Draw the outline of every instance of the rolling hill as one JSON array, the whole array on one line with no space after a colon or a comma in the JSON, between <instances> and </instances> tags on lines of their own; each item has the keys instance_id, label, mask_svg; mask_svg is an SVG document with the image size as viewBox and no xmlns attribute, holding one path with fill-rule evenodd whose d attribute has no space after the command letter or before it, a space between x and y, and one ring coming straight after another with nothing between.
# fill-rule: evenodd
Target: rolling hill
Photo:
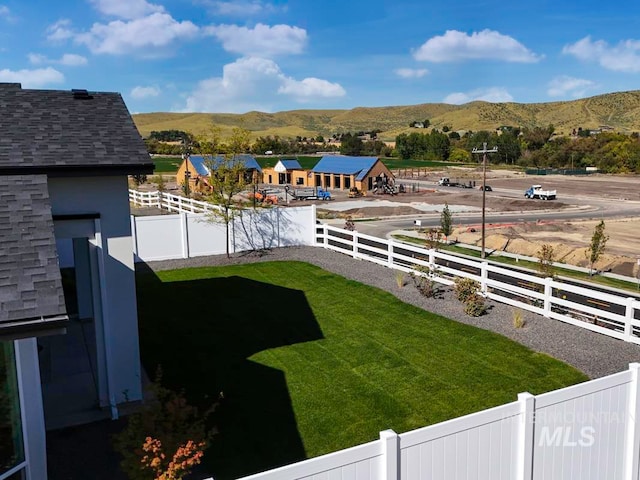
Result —
<instances>
[{"instance_id":1,"label":"rolling hill","mask_svg":"<svg viewBox=\"0 0 640 480\"><path fill-rule=\"evenodd\" d=\"M254 138L259 136L304 137L329 136L334 133L381 130L380 138L393 141L398 134L416 130L408 128L409 122L429 119L433 127L441 129L444 125L455 131L492 130L503 125L527 127L554 125L558 134L569 134L573 128L594 129L605 124L620 132L629 133L640 130L640 90L636 91L610 93L578 100L546 103L492 103L477 101L461 105L454 105L438 103L405 106L361 107L348 110L296 110L273 113L251 112L240 114L196 113L145 113L132 116L142 136L147 136L153 131L177 129L190 132L197 135L205 133L214 124L222 129L222 136L227 136L233 127L240 126L251 131Z\"/></svg>"}]
</instances>

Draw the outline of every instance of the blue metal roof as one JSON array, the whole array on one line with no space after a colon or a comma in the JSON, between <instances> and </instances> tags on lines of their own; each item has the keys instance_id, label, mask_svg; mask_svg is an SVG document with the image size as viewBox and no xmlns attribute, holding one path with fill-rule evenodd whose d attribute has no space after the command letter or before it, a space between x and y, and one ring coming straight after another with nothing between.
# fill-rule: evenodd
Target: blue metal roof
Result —
<instances>
[{"instance_id":1,"label":"blue metal roof","mask_svg":"<svg viewBox=\"0 0 640 480\"><path fill-rule=\"evenodd\" d=\"M363 180L367 174L378 160L378 157L335 156L323 156L320 160L314 167L312 171L316 173L342 174L345 175L356 175L356 180L359 181Z\"/></svg>"},{"instance_id":2,"label":"blue metal roof","mask_svg":"<svg viewBox=\"0 0 640 480\"><path fill-rule=\"evenodd\" d=\"M199 175L209 175L209 169L207 166L208 162L213 161L214 166L224 161L225 157L220 154L213 158L193 155L188 158ZM239 154L233 156L233 162L238 161L243 163L246 169L254 169L262 173L262 169L254 157L248 154Z\"/></svg>"},{"instance_id":3,"label":"blue metal roof","mask_svg":"<svg viewBox=\"0 0 640 480\"><path fill-rule=\"evenodd\" d=\"M297 159L283 159L279 162L288 170L302 170L302 168Z\"/></svg>"},{"instance_id":4,"label":"blue metal roof","mask_svg":"<svg viewBox=\"0 0 640 480\"><path fill-rule=\"evenodd\" d=\"M189 156L189 160L198 175L207 176L209 175L209 171L205 164L205 159L201 156Z\"/></svg>"}]
</instances>

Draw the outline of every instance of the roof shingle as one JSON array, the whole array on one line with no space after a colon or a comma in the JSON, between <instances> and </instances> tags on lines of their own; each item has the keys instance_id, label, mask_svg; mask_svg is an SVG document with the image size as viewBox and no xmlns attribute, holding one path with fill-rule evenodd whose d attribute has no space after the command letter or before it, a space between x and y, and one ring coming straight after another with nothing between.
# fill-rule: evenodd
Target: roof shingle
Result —
<instances>
[{"instance_id":1,"label":"roof shingle","mask_svg":"<svg viewBox=\"0 0 640 480\"><path fill-rule=\"evenodd\" d=\"M53 229L53 222L47 186L47 179L45 175L17 175L13 176L0 176L0 274L0 332L4 327L3 323L35 319L41 322L49 317L66 317L66 311Z\"/></svg>"},{"instance_id":2,"label":"roof shingle","mask_svg":"<svg viewBox=\"0 0 640 480\"><path fill-rule=\"evenodd\" d=\"M117 170L121 173L152 173L153 164L120 94L116 93L64 91L22 89L20 84L0 83L0 174L72 172L100 169L104 171Z\"/></svg>"}]
</instances>

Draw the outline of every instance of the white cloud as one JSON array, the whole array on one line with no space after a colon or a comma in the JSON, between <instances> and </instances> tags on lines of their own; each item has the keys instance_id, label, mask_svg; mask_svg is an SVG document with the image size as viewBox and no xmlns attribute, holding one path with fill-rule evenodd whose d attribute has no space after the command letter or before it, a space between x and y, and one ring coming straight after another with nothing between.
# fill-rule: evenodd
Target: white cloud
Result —
<instances>
[{"instance_id":1,"label":"white cloud","mask_svg":"<svg viewBox=\"0 0 640 480\"><path fill-rule=\"evenodd\" d=\"M6 21L11 23L17 21L17 18L15 17L11 14L11 10L5 5L0 5L0 18Z\"/></svg>"},{"instance_id":2,"label":"white cloud","mask_svg":"<svg viewBox=\"0 0 640 480\"><path fill-rule=\"evenodd\" d=\"M29 53L28 56L29 62L33 65L40 65L46 63L48 63L48 58L45 56L41 54Z\"/></svg>"},{"instance_id":3,"label":"white cloud","mask_svg":"<svg viewBox=\"0 0 640 480\"><path fill-rule=\"evenodd\" d=\"M183 111L222 112L231 112L240 113L253 110L266 111L272 111L272 105L268 102L279 95L292 97L296 101L302 102L339 97L345 95L344 89L338 84L315 78L306 78L302 80L296 80L285 75L273 60L255 57L243 57L223 67L222 77L214 77L200 81L195 89L188 95Z\"/></svg>"},{"instance_id":4,"label":"white cloud","mask_svg":"<svg viewBox=\"0 0 640 480\"><path fill-rule=\"evenodd\" d=\"M160 5L151 4L145 0L91 0L95 7L103 14L117 17L129 20L140 18L153 13L163 12L166 10Z\"/></svg>"},{"instance_id":5,"label":"white cloud","mask_svg":"<svg viewBox=\"0 0 640 480\"><path fill-rule=\"evenodd\" d=\"M64 54L59 60L51 59L41 54L29 53L28 58L31 64L35 65L52 64L58 64L68 66L85 66L88 62L87 58L80 55L74 54Z\"/></svg>"},{"instance_id":6,"label":"white cloud","mask_svg":"<svg viewBox=\"0 0 640 480\"><path fill-rule=\"evenodd\" d=\"M578 98L583 97L587 94L588 90L594 87L595 83L589 80L576 78L564 75L553 78L549 83L547 92L550 97L557 97L570 96L574 98Z\"/></svg>"},{"instance_id":7,"label":"white cloud","mask_svg":"<svg viewBox=\"0 0 640 480\"><path fill-rule=\"evenodd\" d=\"M140 86L136 86L130 91L130 96L135 99L141 99L153 97L157 97L161 92L160 88L156 86L146 86L148 87Z\"/></svg>"},{"instance_id":8,"label":"white cloud","mask_svg":"<svg viewBox=\"0 0 640 480\"><path fill-rule=\"evenodd\" d=\"M21 83L24 88L40 88L52 84L59 84L64 82L65 78L63 74L51 67L46 67L48 68L30 70L26 69L15 71L7 69L0 70L0 82Z\"/></svg>"},{"instance_id":9,"label":"white cloud","mask_svg":"<svg viewBox=\"0 0 640 480\"><path fill-rule=\"evenodd\" d=\"M474 101L483 101L495 103L512 102L513 98L506 89L499 87L490 87L492 88L478 89L468 92L456 92L449 95L443 99L443 103L454 104L462 104Z\"/></svg>"},{"instance_id":10,"label":"white cloud","mask_svg":"<svg viewBox=\"0 0 640 480\"><path fill-rule=\"evenodd\" d=\"M64 54L57 63L67 66L85 66L88 62L87 58L83 56L75 54Z\"/></svg>"},{"instance_id":11,"label":"white cloud","mask_svg":"<svg viewBox=\"0 0 640 480\"><path fill-rule=\"evenodd\" d=\"M503 35L498 32L486 29L480 32L474 32L470 35L456 30L448 30L443 36L436 36L428 40L414 52L414 59L422 61L439 62L451 62L467 60L488 59L512 62L531 63L538 62L542 57L532 52L512 37Z\"/></svg>"},{"instance_id":12,"label":"white cloud","mask_svg":"<svg viewBox=\"0 0 640 480\"><path fill-rule=\"evenodd\" d=\"M273 13L279 9L274 5L257 0L251 1L241 1L220 1L206 2L211 6L213 13L223 16L234 17L240 17L244 18L264 14Z\"/></svg>"},{"instance_id":13,"label":"white cloud","mask_svg":"<svg viewBox=\"0 0 640 480\"><path fill-rule=\"evenodd\" d=\"M67 19L61 19L47 28L47 39L51 41L58 42L66 40L72 38L74 35L73 31L70 29L71 21Z\"/></svg>"},{"instance_id":14,"label":"white cloud","mask_svg":"<svg viewBox=\"0 0 640 480\"><path fill-rule=\"evenodd\" d=\"M153 13L151 15L126 22L119 20L106 24L94 23L90 31L74 35L75 41L88 47L94 54L125 54L136 52L146 56L161 56L167 54L167 50L173 42L194 37L198 32L198 27L189 21L178 22L167 13Z\"/></svg>"},{"instance_id":15,"label":"white cloud","mask_svg":"<svg viewBox=\"0 0 640 480\"><path fill-rule=\"evenodd\" d=\"M395 70L396 75L402 78L410 79L415 78L420 78L424 76L428 73L428 69L420 69L404 68L400 68Z\"/></svg>"},{"instance_id":16,"label":"white cloud","mask_svg":"<svg viewBox=\"0 0 640 480\"><path fill-rule=\"evenodd\" d=\"M324 80L312 77L306 78L300 81L288 77L284 79L284 84L278 88L278 94L290 95L300 102L305 102L323 98L332 98L344 96L346 93L344 89L341 85Z\"/></svg>"},{"instance_id":17,"label":"white cloud","mask_svg":"<svg viewBox=\"0 0 640 480\"><path fill-rule=\"evenodd\" d=\"M281 54L301 54L307 42L307 31L301 28L282 24L271 26L258 23L254 28L250 28L233 25L210 26L205 29L206 33L214 36L222 43L225 50L247 56L269 57Z\"/></svg>"},{"instance_id":18,"label":"white cloud","mask_svg":"<svg viewBox=\"0 0 640 480\"><path fill-rule=\"evenodd\" d=\"M606 69L614 71L627 72L631 73L640 72L640 40L626 40L619 42L616 46L611 46L604 40L592 41L590 36L588 36L571 45L566 45L562 51L565 54L573 55L580 60L597 62L601 66Z\"/></svg>"}]
</instances>

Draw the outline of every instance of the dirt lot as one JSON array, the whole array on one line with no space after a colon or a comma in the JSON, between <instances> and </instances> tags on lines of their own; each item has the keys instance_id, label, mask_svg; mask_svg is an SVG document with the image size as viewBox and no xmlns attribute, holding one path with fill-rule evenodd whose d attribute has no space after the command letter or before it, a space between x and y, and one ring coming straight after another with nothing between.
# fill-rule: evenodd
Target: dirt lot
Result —
<instances>
[{"instance_id":1,"label":"dirt lot","mask_svg":"<svg viewBox=\"0 0 640 480\"><path fill-rule=\"evenodd\" d=\"M502 211L561 210L599 203L601 211L606 210L613 211L619 218L606 218L606 232L609 237L606 253L598 263L596 268L632 276L637 274L637 260L640 256L640 242L636 241L640 228L640 218L625 215L625 209L634 202L640 202L640 178L633 176L592 175L583 177L557 176L528 176L518 172L497 170L487 172L487 183L495 190L486 194L486 208L490 211ZM481 170L451 168L438 172L431 172L428 177L402 178L396 181L405 185L407 193L392 197L388 195L373 195L360 198L359 206L338 211L324 211L322 202L290 202L291 206L316 203L320 216L334 216L359 218L425 214L424 205L442 206L445 202L452 206L461 206L480 209L482 204L482 192L476 189L445 188L437 186L437 179L446 175L453 181L482 183ZM557 260L583 266L587 264L585 253L597 220L563 222L533 222L515 225L488 225L486 241L487 248L534 256L542 244L552 244ZM512 192L523 191L534 183L542 184L545 189L557 189L559 198L554 201L530 201ZM474 232L468 227L456 229L453 236L463 243L480 244L479 228ZM333 198L332 209L340 202L349 201L347 193L342 191L332 191ZM167 186L174 189L177 194L177 187L169 181ZM154 189L154 185L146 184L144 190ZM381 207L380 200L386 200Z\"/></svg>"}]
</instances>

